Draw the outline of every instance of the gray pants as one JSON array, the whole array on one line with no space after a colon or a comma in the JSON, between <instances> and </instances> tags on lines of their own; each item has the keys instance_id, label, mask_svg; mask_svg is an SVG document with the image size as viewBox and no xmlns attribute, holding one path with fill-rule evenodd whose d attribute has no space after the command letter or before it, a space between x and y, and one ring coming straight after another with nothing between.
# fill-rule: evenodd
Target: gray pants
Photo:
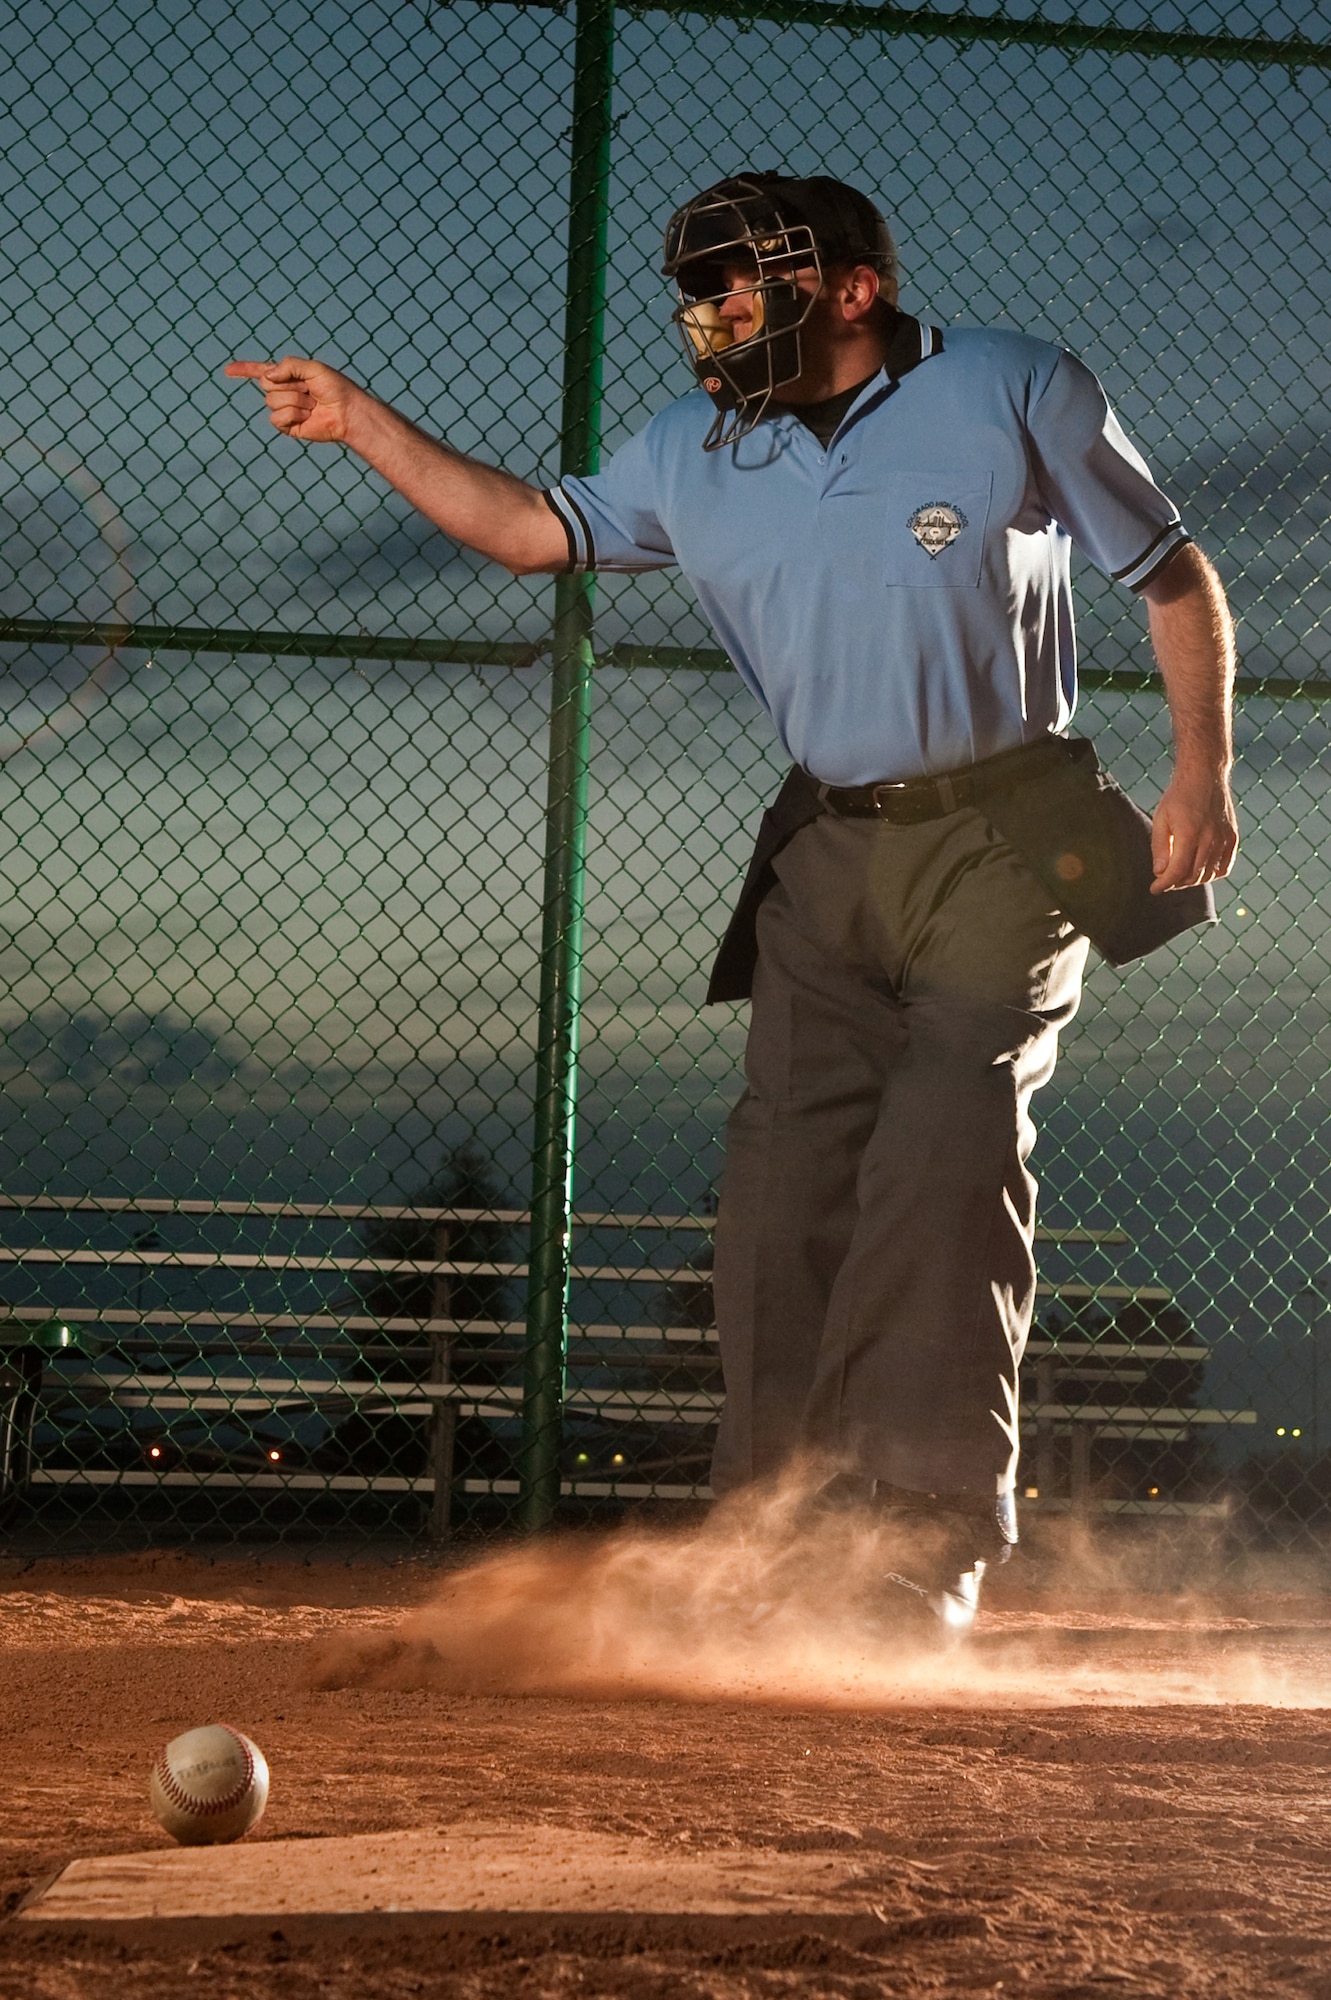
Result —
<instances>
[{"instance_id":1,"label":"gray pants","mask_svg":"<svg viewBox=\"0 0 1331 2000\"><path fill-rule=\"evenodd\" d=\"M776 859L777 883L758 910L759 955L746 1063L747 1090L731 1116L717 1227L714 1285L727 1397L713 1464L713 1489L722 1492L772 1472L803 1448L827 1451L852 1470L912 1490L992 1496L1015 1481L1017 1374L1034 1304L1034 1182L1024 1166L1034 1140L1028 1099L1053 1073L1059 1031L1076 1013L1087 947L1022 860L974 810L907 827L824 816L798 833Z\"/></svg>"}]
</instances>

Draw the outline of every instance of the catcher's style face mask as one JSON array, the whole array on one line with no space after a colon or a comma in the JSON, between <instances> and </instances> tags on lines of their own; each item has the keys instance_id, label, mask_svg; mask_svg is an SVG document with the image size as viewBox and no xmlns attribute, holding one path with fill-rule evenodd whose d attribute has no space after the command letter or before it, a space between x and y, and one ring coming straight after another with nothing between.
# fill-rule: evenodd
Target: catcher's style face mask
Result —
<instances>
[{"instance_id":1,"label":"catcher's style face mask","mask_svg":"<svg viewBox=\"0 0 1331 2000\"><path fill-rule=\"evenodd\" d=\"M826 263L866 261L890 276L895 255L886 223L866 198L830 179L792 180L772 174L751 174L723 181L697 195L672 216L666 232L663 273L676 282L680 303L672 316L698 380L718 410L703 447L715 450L744 436L761 418L775 391L802 373L801 331L813 308ZM742 339L720 308L736 288L744 291L752 313ZM812 272L813 285L800 286L796 273Z\"/></svg>"}]
</instances>

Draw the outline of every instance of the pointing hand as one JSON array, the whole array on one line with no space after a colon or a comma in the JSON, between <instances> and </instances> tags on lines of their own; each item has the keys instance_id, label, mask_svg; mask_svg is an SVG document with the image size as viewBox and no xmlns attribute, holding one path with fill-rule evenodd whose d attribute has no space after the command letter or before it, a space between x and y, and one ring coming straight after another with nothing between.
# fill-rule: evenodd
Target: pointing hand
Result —
<instances>
[{"instance_id":1,"label":"pointing hand","mask_svg":"<svg viewBox=\"0 0 1331 2000\"><path fill-rule=\"evenodd\" d=\"M222 371L229 377L254 380L264 393L271 422L280 431L305 442L347 443L348 424L354 403L366 398L366 392L338 372L318 361L288 357L278 362L232 360Z\"/></svg>"}]
</instances>

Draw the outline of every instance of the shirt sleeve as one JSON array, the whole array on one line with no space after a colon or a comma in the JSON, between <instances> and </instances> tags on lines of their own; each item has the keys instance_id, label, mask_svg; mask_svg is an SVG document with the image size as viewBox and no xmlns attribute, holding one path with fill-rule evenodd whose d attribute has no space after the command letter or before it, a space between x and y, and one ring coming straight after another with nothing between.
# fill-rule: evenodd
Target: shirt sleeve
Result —
<instances>
[{"instance_id":1,"label":"shirt sleeve","mask_svg":"<svg viewBox=\"0 0 1331 2000\"><path fill-rule=\"evenodd\" d=\"M1145 461L1123 431L1095 375L1071 355L1063 351L1028 417L1028 428L1037 453L1039 485L1053 516L1100 571L1139 592L1181 545L1190 540L1177 511L1157 485Z\"/></svg>"},{"instance_id":2,"label":"shirt sleeve","mask_svg":"<svg viewBox=\"0 0 1331 2000\"><path fill-rule=\"evenodd\" d=\"M547 502L563 524L568 541L570 571L597 570L634 573L670 567L678 559L656 509L654 462L648 436L650 426L623 446L600 473L585 477L566 477L546 493Z\"/></svg>"}]
</instances>

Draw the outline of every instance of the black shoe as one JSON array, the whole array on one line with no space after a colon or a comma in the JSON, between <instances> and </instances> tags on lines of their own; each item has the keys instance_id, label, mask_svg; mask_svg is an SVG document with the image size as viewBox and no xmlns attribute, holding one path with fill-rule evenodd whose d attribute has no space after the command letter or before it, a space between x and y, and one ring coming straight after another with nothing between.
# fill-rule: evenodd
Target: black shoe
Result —
<instances>
[{"instance_id":1,"label":"black shoe","mask_svg":"<svg viewBox=\"0 0 1331 2000\"><path fill-rule=\"evenodd\" d=\"M984 1576L989 1567L1008 1561L1018 1538L1014 1496L1005 1493L992 1502L969 1495L917 1493L877 1482L874 1495L874 1511L901 1541L905 1567L885 1572L890 1608L920 1634L950 1643L966 1638L974 1628Z\"/></svg>"},{"instance_id":2,"label":"black shoe","mask_svg":"<svg viewBox=\"0 0 1331 2000\"><path fill-rule=\"evenodd\" d=\"M808 1495L804 1503L809 1518L815 1519L827 1515L869 1514L874 1508L877 1483L871 1476L845 1471L836 1473Z\"/></svg>"},{"instance_id":3,"label":"black shoe","mask_svg":"<svg viewBox=\"0 0 1331 2000\"><path fill-rule=\"evenodd\" d=\"M897 1571L885 1571L883 1580L889 1587L888 1610L894 1621L923 1638L951 1644L970 1636L978 1611L981 1585L988 1565L977 1557L967 1570L950 1570L945 1580L933 1579L927 1583Z\"/></svg>"}]
</instances>

